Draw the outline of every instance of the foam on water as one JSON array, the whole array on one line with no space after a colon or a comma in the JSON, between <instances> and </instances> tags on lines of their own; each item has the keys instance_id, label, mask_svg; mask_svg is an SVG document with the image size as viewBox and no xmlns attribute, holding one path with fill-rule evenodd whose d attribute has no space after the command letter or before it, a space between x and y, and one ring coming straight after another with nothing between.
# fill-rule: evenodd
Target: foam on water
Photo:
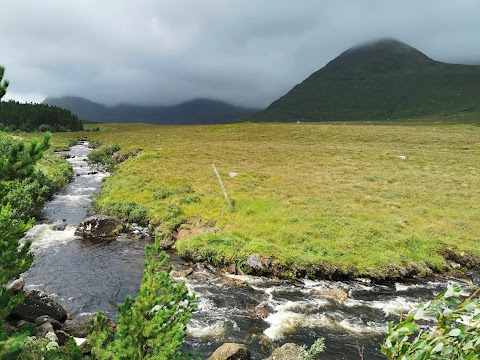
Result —
<instances>
[{"instance_id":1,"label":"foam on water","mask_svg":"<svg viewBox=\"0 0 480 360\"><path fill-rule=\"evenodd\" d=\"M55 230L53 228L59 224L57 223L53 224L39 224L34 226L27 232L25 236L22 240L31 240L32 242L30 249L35 252L36 250L43 249L66 242L71 241L77 238L74 234L76 227L72 225L67 225L63 231Z\"/></svg>"},{"instance_id":2,"label":"foam on water","mask_svg":"<svg viewBox=\"0 0 480 360\"><path fill-rule=\"evenodd\" d=\"M348 307L361 307L378 309L384 312L385 316L396 315L401 315L406 314L410 312L415 309L420 301L419 300L409 299L400 296L400 297L389 298L384 300L377 300L369 301L354 299L350 299L350 298L345 301L344 305Z\"/></svg>"},{"instance_id":3,"label":"foam on water","mask_svg":"<svg viewBox=\"0 0 480 360\"><path fill-rule=\"evenodd\" d=\"M384 333L387 329L386 324L366 323L366 324L357 320L351 319L344 319L337 323L339 327L343 328L343 329L353 333L364 334L371 334Z\"/></svg>"},{"instance_id":4,"label":"foam on water","mask_svg":"<svg viewBox=\"0 0 480 360\"><path fill-rule=\"evenodd\" d=\"M225 333L225 321L217 321L210 325L204 322L200 321L196 319L192 319L187 327L187 331L188 335L199 338L212 339L210 338L216 339L221 338Z\"/></svg>"}]
</instances>

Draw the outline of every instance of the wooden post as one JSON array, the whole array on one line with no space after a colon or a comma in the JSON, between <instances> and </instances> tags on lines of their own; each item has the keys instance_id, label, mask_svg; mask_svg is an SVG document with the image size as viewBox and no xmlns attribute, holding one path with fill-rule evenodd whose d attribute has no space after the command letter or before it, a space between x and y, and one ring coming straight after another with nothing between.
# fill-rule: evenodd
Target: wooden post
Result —
<instances>
[{"instance_id":1,"label":"wooden post","mask_svg":"<svg viewBox=\"0 0 480 360\"><path fill-rule=\"evenodd\" d=\"M214 163L212 163L212 166L217 177L221 186L226 199L228 203L232 210L234 210L234 207L229 198L228 194L221 178Z\"/></svg>"}]
</instances>

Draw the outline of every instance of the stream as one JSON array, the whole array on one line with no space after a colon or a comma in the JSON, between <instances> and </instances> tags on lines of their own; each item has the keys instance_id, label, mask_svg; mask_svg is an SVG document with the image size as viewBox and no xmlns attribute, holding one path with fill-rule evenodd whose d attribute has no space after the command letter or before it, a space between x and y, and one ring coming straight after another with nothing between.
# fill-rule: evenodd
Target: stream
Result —
<instances>
[{"instance_id":1,"label":"stream","mask_svg":"<svg viewBox=\"0 0 480 360\"><path fill-rule=\"evenodd\" d=\"M177 271L192 268L192 274L185 278L180 278L197 297L198 308L188 327L188 335L184 344L184 350L206 359L217 347L226 342L238 342L248 344L254 360L266 358L274 348L288 342L310 345L319 337L325 337L326 350L321 359L360 359L358 346L364 347L364 359L384 359L379 349L388 321L398 321L399 317L414 309L420 301L426 301L450 285L462 285L466 295L472 288L467 284L455 279L426 279L399 283L373 284L366 280L343 282L305 280L297 282L275 280L263 277L229 275L207 265L186 263L175 254L170 252L170 261ZM87 165L86 156L90 150L84 142L70 148L68 161L72 164L75 176L73 181L45 205L40 220L25 236L32 241L31 249L36 256L32 267L25 273L26 289L39 289L53 295L66 310L78 314L93 314L100 310L113 319L116 314L116 306L128 295L136 297L143 273L144 247L148 240L135 240L123 235L113 241L87 242L74 235L76 225L85 218L92 194L99 191L103 179L109 174L98 172ZM349 294L343 305L331 298L315 294L341 288Z\"/></svg>"}]
</instances>

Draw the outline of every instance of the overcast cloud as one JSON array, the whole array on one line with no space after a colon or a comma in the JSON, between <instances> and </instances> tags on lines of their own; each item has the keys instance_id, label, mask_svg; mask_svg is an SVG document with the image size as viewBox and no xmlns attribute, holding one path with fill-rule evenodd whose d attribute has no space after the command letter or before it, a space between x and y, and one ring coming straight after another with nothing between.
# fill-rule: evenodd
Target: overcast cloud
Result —
<instances>
[{"instance_id":1,"label":"overcast cloud","mask_svg":"<svg viewBox=\"0 0 480 360\"><path fill-rule=\"evenodd\" d=\"M399 1L377 0L174 0L100 0L67 1L63 0L18 0L2 2L0 16L0 64L6 65L6 76L11 82L8 97L23 101L40 101L47 96L77 95L111 105L120 103L149 104L172 104L195 98L214 98L246 106L265 107L348 48L359 43L384 37L393 37L409 44L434 59L447 62L480 64L480 0L407 0Z\"/></svg>"}]
</instances>

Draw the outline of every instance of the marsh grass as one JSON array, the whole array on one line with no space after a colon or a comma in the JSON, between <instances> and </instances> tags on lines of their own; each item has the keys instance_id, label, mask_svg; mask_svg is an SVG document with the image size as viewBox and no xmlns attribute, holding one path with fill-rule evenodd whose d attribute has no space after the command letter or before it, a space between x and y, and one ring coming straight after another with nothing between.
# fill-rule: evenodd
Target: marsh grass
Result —
<instances>
[{"instance_id":1,"label":"marsh grass","mask_svg":"<svg viewBox=\"0 0 480 360\"><path fill-rule=\"evenodd\" d=\"M253 253L272 257L276 264L307 267L317 265L336 268L349 275L394 276L402 268L446 270L446 261L440 254L446 247L458 253L480 254L479 239L480 235L480 129L474 125L426 126L303 124L243 124L208 126L159 126L132 124L100 124L100 132L88 132L88 137L107 145L119 144L123 151L141 149L137 156L127 159L105 182L98 201L100 208L121 202L132 202L144 206L153 225L161 227L170 221L166 231L174 231L177 225L214 227L218 232L214 235L201 234L182 240L178 247L181 253L197 252L229 261L240 260ZM229 208L211 166L212 161L216 164L235 207L235 212ZM73 136L86 136L72 133L54 135L54 140L60 144ZM399 159L400 155L408 156L407 162ZM238 176L230 177L229 172L236 172Z\"/></svg>"}]
</instances>

